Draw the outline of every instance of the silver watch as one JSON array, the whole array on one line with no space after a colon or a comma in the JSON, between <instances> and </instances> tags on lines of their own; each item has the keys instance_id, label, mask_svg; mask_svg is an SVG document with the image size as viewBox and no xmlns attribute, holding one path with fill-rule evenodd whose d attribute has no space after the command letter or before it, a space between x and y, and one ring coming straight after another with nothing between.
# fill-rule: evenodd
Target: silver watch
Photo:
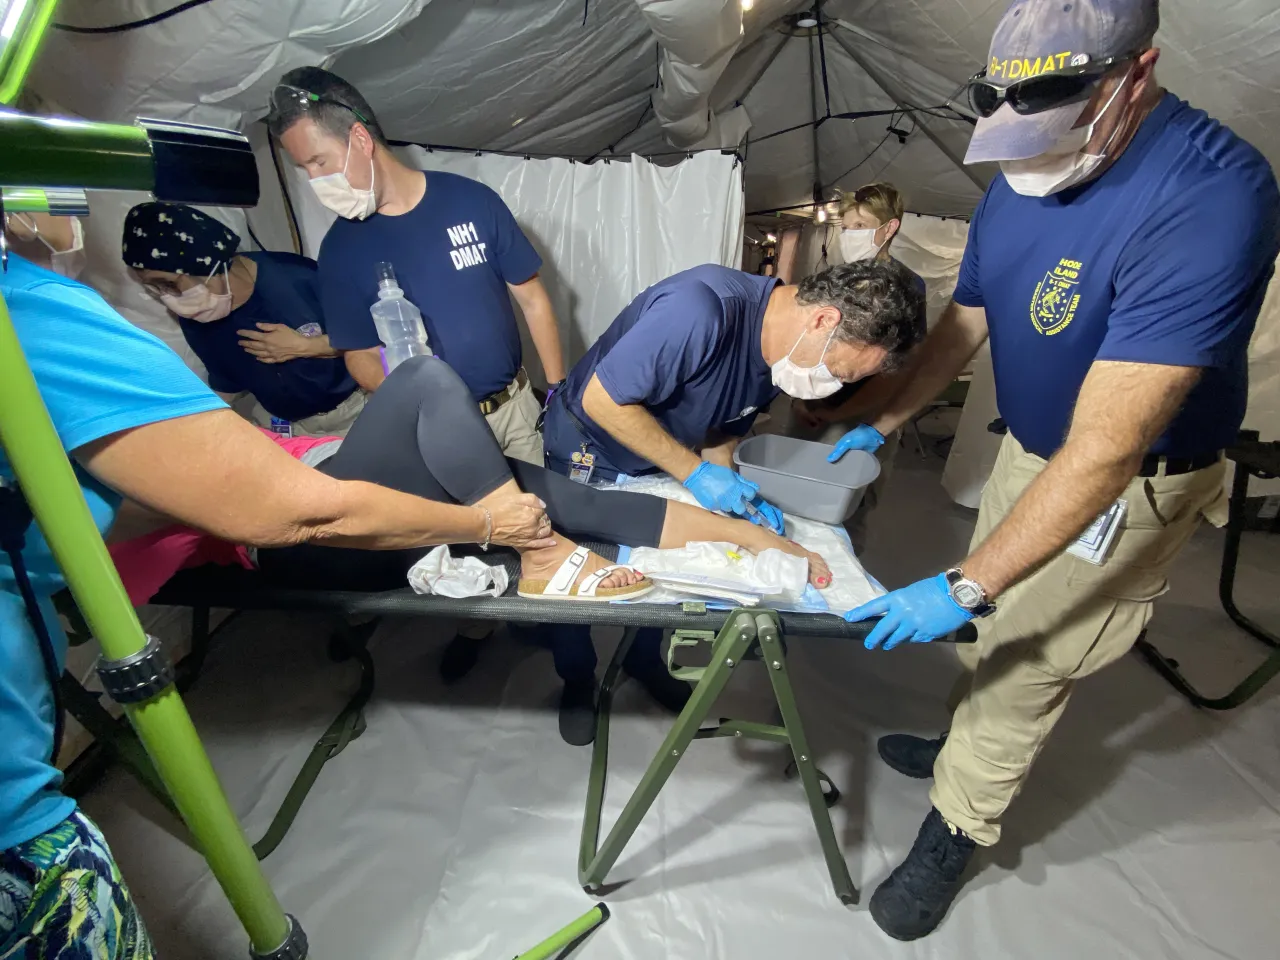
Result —
<instances>
[{"instance_id":1,"label":"silver watch","mask_svg":"<svg viewBox=\"0 0 1280 960\"><path fill-rule=\"evenodd\" d=\"M974 580L966 578L959 566L944 571L952 601L975 617L983 617L993 612L995 607L988 599L984 588Z\"/></svg>"}]
</instances>

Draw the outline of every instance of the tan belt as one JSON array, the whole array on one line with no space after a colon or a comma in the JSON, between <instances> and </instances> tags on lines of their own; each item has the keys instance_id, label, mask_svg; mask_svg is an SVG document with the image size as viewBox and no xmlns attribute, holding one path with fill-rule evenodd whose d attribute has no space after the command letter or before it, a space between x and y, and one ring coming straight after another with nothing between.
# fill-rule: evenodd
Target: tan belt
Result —
<instances>
[{"instance_id":1,"label":"tan belt","mask_svg":"<svg viewBox=\"0 0 1280 960\"><path fill-rule=\"evenodd\" d=\"M487 416L495 412L501 407L515 397L518 392L528 385L528 376L523 366L519 371L513 383L478 402L481 414Z\"/></svg>"}]
</instances>

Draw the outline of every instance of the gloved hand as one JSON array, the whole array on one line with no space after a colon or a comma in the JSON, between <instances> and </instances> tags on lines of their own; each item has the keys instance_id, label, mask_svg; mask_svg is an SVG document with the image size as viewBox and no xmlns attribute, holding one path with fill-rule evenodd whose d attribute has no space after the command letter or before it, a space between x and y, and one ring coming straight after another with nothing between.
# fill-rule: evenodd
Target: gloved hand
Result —
<instances>
[{"instance_id":1,"label":"gloved hand","mask_svg":"<svg viewBox=\"0 0 1280 960\"><path fill-rule=\"evenodd\" d=\"M953 632L972 619L973 615L952 601L945 573L921 580L864 604L845 614L846 621L856 622L877 616L883 617L864 640L866 649L874 649L883 644L883 649L891 649L905 641L921 643L929 642Z\"/></svg>"},{"instance_id":2,"label":"gloved hand","mask_svg":"<svg viewBox=\"0 0 1280 960\"><path fill-rule=\"evenodd\" d=\"M783 520L781 511L758 496L758 485L742 478L736 471L724 466L704 461L689 475L683 484L705 508L720 511L750 520L754 523L767 527L778 533L783 532Z\"/></svg>"},{"instance_id":3,"label":"gloved hand","mask_svg":"<svg viewBox=\"0 0 1280 960\"><path fill-rule=\"evenodd\" d=\"M828 462L836 462L851 450L858 450L873 453L884 444L886 438L879 431L867 424L862 424L847 433L838 441L833 450L827 457Z\"/></svg>"}]
</instances>

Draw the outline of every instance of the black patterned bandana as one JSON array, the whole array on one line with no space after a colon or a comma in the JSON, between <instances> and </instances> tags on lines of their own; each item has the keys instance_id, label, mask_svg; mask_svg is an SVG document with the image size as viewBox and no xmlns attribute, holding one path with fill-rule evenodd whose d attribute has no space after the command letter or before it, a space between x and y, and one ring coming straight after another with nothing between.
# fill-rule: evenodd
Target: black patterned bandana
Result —
<instances>
[{"instance_id":1,"label":"black patterned bandana","mask_svg":"<svg viewBox=\"0 0 1280 960\"><path fill-rule=\"evenodd\" d=\"M190 206L158 202L148 202L134 206L125 217L122 246L122 258L128 267L204 277L231 261L240 244L239 236L212 217Z\"/></svg>"}]
</instances>

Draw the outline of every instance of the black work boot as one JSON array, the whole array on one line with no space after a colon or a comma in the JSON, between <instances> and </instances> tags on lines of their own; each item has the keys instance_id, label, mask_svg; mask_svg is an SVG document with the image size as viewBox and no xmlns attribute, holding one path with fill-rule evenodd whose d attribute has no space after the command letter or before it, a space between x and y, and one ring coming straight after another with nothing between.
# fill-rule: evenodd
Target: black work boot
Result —
<instances>
[{"instance_id":1,"label":"black work boot","mask_svg":"<svg viewBox=\"0 0 1280 960\"><path fill-rule=\"evenodd\" d=\"M928 739L906 734L892 734L881 737L877 743L877 751L884 762L897 772L916 779L932 779L934 764L947 738L947 733L943 732L938 739Z\"/></svg>"},{"instance_id":2,"label":"black work boot","mask_svg":"<svg viewBox=\"0 0 1280 960\"><path fill-rule=\"evenodd\" d=\"M473 638L458 632L446 646L439 664L439 675L446 685L454 684L469 674L478 662L480 648L489 638Z\"/></svg>"},{"instance_id":3,"label":"black work boot","mask_svg":"<svg viewBox=\"0 0 1280 960\"><path fill-rule=\"evenodd\" d=\"M926 936L938 926L962 885L962 876L976 849L976 843L962 831L949 825L936 809L931 809L924 821L913 847L906 858L875 891L870 901L870 912L877 925L892 938L906 941Z\"/></svg>"},{"instance_id":4,"label":"black work boot","mask_svg":"<svg viewBox=\"0 0 1280 960\"><path fill-rule=\"evenodd\" d=\"M596 680L594 676L585 680L573 680L565 681L559 708L559 730L564 741L570 745L583 746L591 744L594 740L596 729L596 699L597 687Z\"/></svg>"}]
</instances>

